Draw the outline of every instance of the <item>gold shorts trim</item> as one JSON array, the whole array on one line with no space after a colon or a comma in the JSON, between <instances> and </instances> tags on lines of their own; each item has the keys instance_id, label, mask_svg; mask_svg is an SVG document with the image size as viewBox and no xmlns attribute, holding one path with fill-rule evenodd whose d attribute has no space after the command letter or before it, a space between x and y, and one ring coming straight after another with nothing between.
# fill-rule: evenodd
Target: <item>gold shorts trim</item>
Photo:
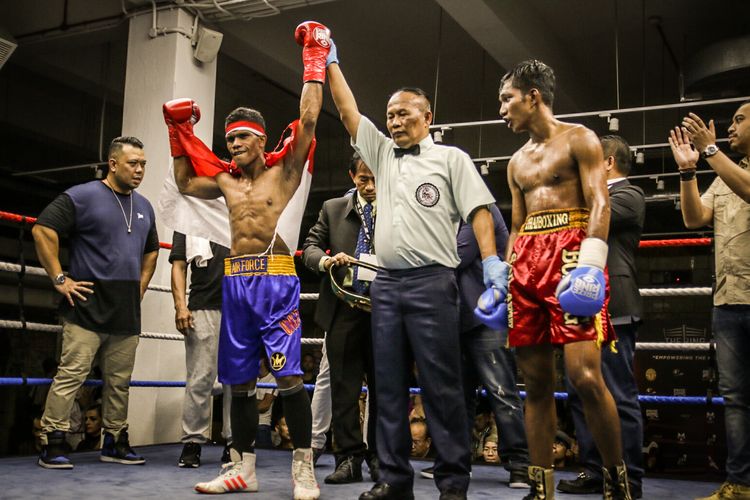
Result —
<instances>
[{"instance_id":1,"label":"gold shorts trim","mask_svg":"<svg viewBox=\"0 0 750 500\"><path fill-rule=\"evenodd\" d=\"M226 258L224 261L224 274L227 276L248 276L271 275L296 275L296 272L293 257L289 255L244 255Z\"/></svg>"}]
</instances>

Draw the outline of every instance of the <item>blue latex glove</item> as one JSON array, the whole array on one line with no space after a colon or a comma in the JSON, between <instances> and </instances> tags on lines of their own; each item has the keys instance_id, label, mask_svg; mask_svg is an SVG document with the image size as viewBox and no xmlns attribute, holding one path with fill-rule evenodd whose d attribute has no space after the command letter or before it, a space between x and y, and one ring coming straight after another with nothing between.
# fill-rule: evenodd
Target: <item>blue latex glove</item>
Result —
<instances>
[{"instance_id":1,"label":"blue latex glove","mask_svg":"<svg viewBox=\"0 0 750 500\"><path fill-rule=\"evenodd\" d=\"M500 291L494 288L489 288L478 298L477 306L474 310L474 314L477 319L490 328L494 330L505 331L508 327L508 310L506 300L506 296L500 293Z\"/></svg>"},{"instance_id":2,"label":"blue latex glove","mask_svg":"<svg viewBox=\"0 0 750 500\"><path fill-rule=\"evenodd\" d=\"M333 39L330 39L330 50L326 59L326 69L330 64L335 63L339 64L337 53L337 49Z\"/></svg>"},{"instance_id":3,"label":"blue latex glove","mask_svg":"<svg viewBox=\"0 0 750 500\"><path fill-rule=\"evenodd\" d=\"M484 285L488 288L495 288L505 297L508 292L508 276L510 266L499 258L497 255L493 255L484 259L482 262L483 270L483 279Z\"/></svg>"}]
</instances>

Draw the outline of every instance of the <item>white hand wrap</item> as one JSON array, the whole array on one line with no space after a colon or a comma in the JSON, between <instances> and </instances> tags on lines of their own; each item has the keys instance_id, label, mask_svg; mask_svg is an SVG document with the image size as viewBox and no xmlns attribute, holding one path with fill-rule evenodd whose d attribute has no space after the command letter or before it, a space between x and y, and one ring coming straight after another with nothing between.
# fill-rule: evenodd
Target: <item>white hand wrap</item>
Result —
<instances>
[{"instance_id":1,"label":"white hand wrap","mask_svg":"<svg viewBox=\"0 0 750 500\"><path fill-rule=\"evenodd\" d=\"M589 266L604 270L606 264L608 252L608 246L606 242L598 238L589 237L584 239L581 245L578 262L578 266Z\"/></svg>"}]
</instances>

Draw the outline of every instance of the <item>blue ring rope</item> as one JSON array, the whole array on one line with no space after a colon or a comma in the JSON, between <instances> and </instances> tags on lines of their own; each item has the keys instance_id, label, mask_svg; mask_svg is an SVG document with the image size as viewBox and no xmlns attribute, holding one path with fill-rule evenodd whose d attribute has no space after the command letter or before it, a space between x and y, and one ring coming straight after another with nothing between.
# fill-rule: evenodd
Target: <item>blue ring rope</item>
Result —
<instances>
[{"instance_id":1,"label":"blue ring rope","mask_svg":"<svg viewBox=\"0 0 750 500\"><path fill-rule=\"evenodd\" d=\"M721 397L685 396L639 395L638 400L643 403L662 404L695 405L723 405L725 400ZM0 377L0 386L31 386L48 385L52 383L52 379L46 378L6 377ZM130 387L185 387L185 381L165 381L131 380ZM102 380L86 379L83 384L87 386L103 386ZM277 385L272 383L257 383L257 388L272 389L277 389ZM555 392L554 397L558 400L568 400L568 394L563 392ZM421 388L409 388L410 394L421 394ZM303 384L306 390L313 391L315 386L311 384ZM521 399L526 397L525 391L520 391ZM480 394L486 397L486 391L482 390ZM367 391L367 387L363 387L363 392Z\"/></svg>"}]
</instances>

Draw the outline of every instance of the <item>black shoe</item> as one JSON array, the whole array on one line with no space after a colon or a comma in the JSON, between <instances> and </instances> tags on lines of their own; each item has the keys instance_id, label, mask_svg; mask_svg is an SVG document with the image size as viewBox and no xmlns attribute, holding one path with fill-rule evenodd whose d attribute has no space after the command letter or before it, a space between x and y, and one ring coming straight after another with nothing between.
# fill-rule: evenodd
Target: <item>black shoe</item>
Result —
<instances>
[{"instance_id":1,"label":"black shoe","mask_svg":"<svg viewBox=\"0 0 750 500\"><path fill-rule=\"evenodd\" d=\"M230 448L230 444L226 444L223 450L221 457L221 462L222 464L226 464L230 462L231 460Z\"/></svg>"},{"instance_id":2,"label":"black shoe","mask_svg":"<svg viewBox=\"0 0 750 500\"><path fill-rule=\"evenodd\" d=\"M45 468L52 469L72 469L73 465L68 458L68 448L65 439L65 431L54 431L47 434L47 445L43 445L38 461L38 465Z\"/></svg>"},{"instance_id":3,"label":"black shoe","mask_svg":"<svg viewBox=\"0 0 750 500\"><path fill-rule=\"evenodd\" d=\"M429 468L422 469L420 472L420 476L427 479L434 479L434 467L427 467Z\"/></svg>"},{"instance_id":4,"label":"black shoe","mask_svg":"<svg viewBox=\"0 0 750 500\"><path fill-rule=\"evenodd\" d=\"M344 484L358 482L363 481L361 467L363 459L361 456L345 456L340 459L336 470L325 478L324 482L327 484Z\"/></svg>"},{"instance_id":5,"label":"black shoe","mask_svg":"<svg viewBox=\"0 0 750 500\"><path fill-rule=\"evenodd\" d=\"M379 460L375 454L368 454L365 458L368 467L371 480L376 483L380 480L380 473Z\"/></svg>"},{"instance_id":6,"label":"black shoe","mask_svg":"<svg viewBox=\"0 0 750 500\"><path fill-rule=\"evenodd\" d=\"M510 474L508 486L514 489L528 489L530 486L530 482L528 478L528 473L526 469L515 469L510 471Z\"/></svg>"},{"instance_id":7,"label":"black shoe","mask_svg":"<svg viewBox=\"0 0 750 500\"><path fill-rule=\"evenodd\" d=\"M404 486L400 487L395 486L384 483L378 483L369 491L363 493L359 496L359 500L414 500L414 495L412 489Z\"/></svg>"},{"instance_id":8,"label":"black shoe","mask_svg":"<svg viewBox=\"0 0 750 500\"><path fill-rule=\"evenodd\" d=\"M446 489L442 490L440 495L439 500L466 500L467 496L466 495L466 491L462 490L454 489Z\"/></svg>"},{"instance_id":9,"label":"black shoe","mask_svg":"<svg viewBox=\"0 0 750 500\"><path fill-rule=\"evenodd\" d=\"M201 446L199 443L191 442L187 442L183 448L178 463L178 467L185 468L196 468L200 466Z\"/></svg>"},{"instance_id":10,"label":"black shoe","mask_svg":"<svg viewBox=\"0 0 750 500\"><path fill-rule=\"evenodd\" d=\"M141 465L145 463L145 459L134 451L129 444L128 434L126 430L122 430L115 441L114 435L109 432L104 432L104 437L100 457L100 461L104 462L117 463L128 465Z\"/></svg>"},{"instance_id":11,"label":"black shoe","mask_svg":"<svg viewBox=\"0 0 750 500\"><path fill-rule=\"evenodd\" d=\"M312 448L313 452L313 465L317 465L317 462L324 452L324 448L318 448L314 447Z\"/></svg>"},{"instance_id":12,"label":"black shoe","mask_svg":"<svg viewBox=\"0 0 750 500\"><path fill-rule=\"evenodd\" d=\"M557 486L557 490L561 492L575 494L603 494L603 478L595 478L585 471L579 473L579 474L575 480L560 480Z\"/></svg>"}]
</instances>

